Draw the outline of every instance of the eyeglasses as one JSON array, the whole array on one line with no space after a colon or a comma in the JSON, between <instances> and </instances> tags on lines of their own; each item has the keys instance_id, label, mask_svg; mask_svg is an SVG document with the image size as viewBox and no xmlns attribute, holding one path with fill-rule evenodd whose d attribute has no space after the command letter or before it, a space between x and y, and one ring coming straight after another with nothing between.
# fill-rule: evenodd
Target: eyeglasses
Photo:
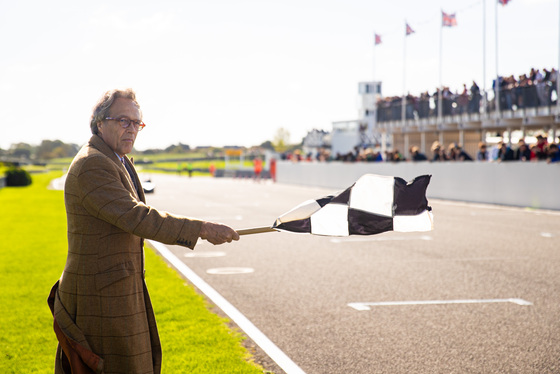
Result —
<instances>
[{"instance_id":1,"label":"eyeglasses","mask_svg":"<svg viewBox=\"0 0 560 374\"><path fill-rule=\"evenodd\" d=\"M118 121L121 127L125 129L129 127L132 123L137 131L141 131L146 125L141 121L137 121L124 117L115 118L111 117L105 117L105 120L113 120Z\"/></svg>"}]
</instances>

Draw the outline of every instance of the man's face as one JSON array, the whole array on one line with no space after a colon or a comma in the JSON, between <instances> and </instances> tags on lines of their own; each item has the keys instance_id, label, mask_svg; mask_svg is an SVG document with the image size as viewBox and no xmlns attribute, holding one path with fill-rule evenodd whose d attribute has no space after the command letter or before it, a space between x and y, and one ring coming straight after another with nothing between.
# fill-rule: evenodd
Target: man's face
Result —
<instances>
[{"instance_id":1,"label":"man's face","mask_svg":"<svg viewBox=\"0 0 560 374\"><path fill-rule=\"evenodd\" d=\"M131 152L138 132L132 123L128 128L122 128L118 120L105 120L98 123L98 134L113 151L122 157ZM115 118L122 118L124 117L136 121L141 121L141 115L139 109L132 100L124 98L117 98L115 100L110 108L108 117Z\"/></svg>"}]
</instances>

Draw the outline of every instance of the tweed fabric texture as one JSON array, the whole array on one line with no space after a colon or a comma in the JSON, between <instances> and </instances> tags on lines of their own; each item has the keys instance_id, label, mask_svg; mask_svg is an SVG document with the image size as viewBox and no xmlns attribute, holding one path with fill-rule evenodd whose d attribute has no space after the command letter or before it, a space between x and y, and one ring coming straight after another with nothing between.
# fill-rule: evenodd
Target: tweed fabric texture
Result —
<instances>
[{"instance_id":1,"label":"tweed fabric texture","mask_svg":"<svg viewBox=\"0 0 560 374\"><path fill-rule=\"evenodd\" d=\"M197 241L202 221L161 211L147 205L140 181L129 159L125 156L125 161L132 173L128 172L114 152L97 135L93 135L88 144L83 147L70 166L65 185L65 200L68 229L68 253L67 260L54 301L54 317L63 332L71 341L76 342L101 358L96 368L91 368L98 373L160 373L162 353L155 318L144 278L143 238L148 238L167 244L179 244L193 249ZM62 356L60 351L57 355L57 372L64 373L60 361Z\"/></svg>"}]
</instances>

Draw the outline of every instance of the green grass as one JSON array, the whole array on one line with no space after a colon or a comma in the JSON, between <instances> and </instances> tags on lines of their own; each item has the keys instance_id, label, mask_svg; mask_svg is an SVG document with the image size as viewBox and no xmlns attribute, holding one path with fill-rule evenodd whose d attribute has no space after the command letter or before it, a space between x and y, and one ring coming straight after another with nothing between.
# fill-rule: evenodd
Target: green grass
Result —
<instances>
[{"instance_id":1,"label":"green grass","mask_svg":"<svg viewBox=\"0 0 560 374\"><path fill-rule=\"evenodd\" d=\"M189 161L195 158L205 157L205 153L190 152L188 153L165 153L152 155L132 154L128 155L137 161L136 166L136 170L144 172L165 172L160 169L167 169L167 172L176 173L179 168L182 168L181 174L187 174L187 165L190 163L194 169L200 169L207 170L212 163L217 169L221 169L225 168L225 158L218 158L211 160ZM52 160L47 163L47 167L52 170L61 170L69 167L72 160L71 158L61 158ZM242 164L238 158L232 157L228 163L230 167L235 168L243 167L246 168L252 168L253 164L252 160L245 160ZM193 176L209 176L209 172L194 172ZM148 160L153 162L150 164L145 164L137 163L142 160ZM178 161L167 161L172 159Z\"/></svg>"},{"instance_id":2,"label":"green grass","mask_svg":"<svg viewBox=\"0 0 560 374\"><path fill-rule=\"evenodd\" d=\"M146 171L155 170L152 168L162 168L167 169L171 172L176 172L180 169L182 174L187 174L187 167L189 162L184 161L180 162L155 162L151 164L141 164L136 165L136 169ZM199 169L208 170L212 163L216 169L225 169L225 160L206 160L204 161L194 161L190 163L194 169ZM253 164L252 161L245 161L242 163L238 161L232 161L228 163L228 167L234 168L238 168L242 167L247 168L252 168ZM209 175L209 172L200 172L199 175Z\"/></svg>"},{"instance_id":3,"label":"green grass","mask_svg":"<svg viewBox=\"0 0 560 374\"><path fill-rule=\"evenodd\" d=\"M205 155L199 154L182 154L164 153L166 154L149 155L145 156L139 155L129 155L137 161L142 160L149 160L153 162L146 164L136 162L135 168L138 172L149 173L177 173L180 168L181 174L188 175L187 167L189 163L192 165L193 169L199 169L204 171L194 171L192 176L208 176L211 174L207 171L212 163L216 169L224 169L226 165L225 160L221 158L210 160L189 161L194 157L202 157ZM30 165L23 166L24 169L30 172L57 171L66 171L71 164L72 158L59 158L48 161L46 166ZM239 159L233 159L228 162L228 167L233 168L252 168L253 164L252 160L244 160L242 164ZM0 175L4 175L4 173L7 168L0 165ZM168 161L174 159L179 161Z\"/></svg>"},{"instance_id":4,"label":"green grass","mask_svg":"<svg viewBox=\"0 0 560 374\"><path fill-rule=\"evenodd\" d=\"M0 282L2 286L0 297L0 373L52 373L54 369L54 355L57 343L52 327L52 317L46 301L50 288L60 276L66 259L66 221L62 191L51 191L46 188L50 180L61 175L60 171L33 176L33 185L26 187L0 189ZM147 247L146 252L147 281L156 315L164 352L163 359L163 373L263 373L263 369L250 361L250 356L242 345L243 336L238 332L229 328L226 320L209 311L205 300L157 255Z\"/></svg>"}]
</instances>

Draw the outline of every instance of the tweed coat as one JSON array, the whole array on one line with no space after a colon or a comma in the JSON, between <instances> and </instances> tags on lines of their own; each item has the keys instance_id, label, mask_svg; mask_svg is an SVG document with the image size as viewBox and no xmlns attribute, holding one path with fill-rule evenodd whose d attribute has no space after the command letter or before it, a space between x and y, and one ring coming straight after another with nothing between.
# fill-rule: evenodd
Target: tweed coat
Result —
<instances>
[{"instance_id":1,"label":"tweed coat","mask_svg":"<svg viewBox=\"0 0 560 374\"><path fill-rule=\"evenodd\" d=\"M88 144L81 149L69 168L64 191L68 230L68 257L62 276L52 289L50 302L55 322L55 331L60 342L58 346L55 373L68 373L68 362L85 363L85 372L106 373L161 373L161 348L155 319L144 277L143 237L165 243L182 245L193 249L197 241L201 226L201 221L156 210L146 204L140 181L129 159L124 156L130 173L109 146L98 135L93 135Z\"/></svg>"}]
</instances>

